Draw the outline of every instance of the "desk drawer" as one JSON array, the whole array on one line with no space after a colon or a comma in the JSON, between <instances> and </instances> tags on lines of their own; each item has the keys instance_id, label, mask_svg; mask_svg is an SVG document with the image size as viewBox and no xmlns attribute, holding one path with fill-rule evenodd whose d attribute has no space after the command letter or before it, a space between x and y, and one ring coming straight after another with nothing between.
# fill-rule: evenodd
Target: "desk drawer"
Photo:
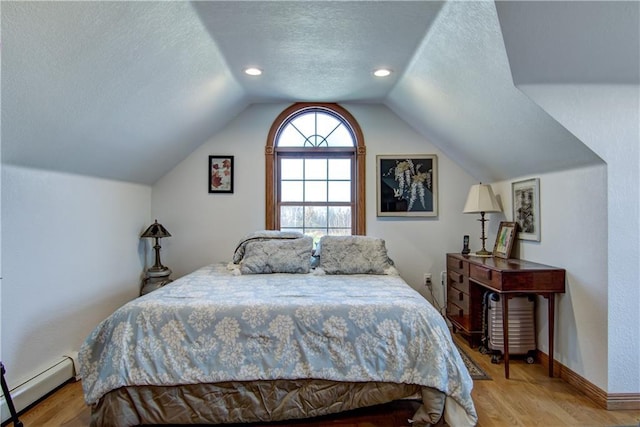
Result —
<instances>
[{"instance_id":1,"label":"desk drawer","mask_svg":"<svg viewBox=\"0 0 640 427\"><path fill-rule=\"evenodd\" d=\"M468 279L464 274L453 271L448 271L448 279L449 277L448 285L464 293L469 294L469 286Z\"/></svg>"},{"instance_id":2,"label":"desk drawer","mask_svg":"<svg viewBox=\"0 0 640 427\"><path fill-rule=\"evenodd\" d=\"M468 318L468 314L464 309L449 301L447 304L447 315L451 317L462 318L466 316Z\"/></svg>"},{"instance_id":3,"label":"desk drawer","mask_svg":"<svg viewBox=\"0 0 640 427\"><path fill-rule=\"evenodd\" d=\"M468 277L469 271L469 263L461 259L451 256L447 256L447 270L454 271L462 274Z\"/></svg>"},{"instance_id":4,"label":"desk drawer","mask_svg":"<svg viewBox=\"0 0 640 427\"><path fill-rule=\"evenodd\" d=\"M450 286L448 289L447 301L451 304L462 310L465 315L469 313L470 305L470 297L468 293L463 292L459 290L454 287Z\"/></svg>"},{"instance_id":5,"label":"desk drawer","mask_svg":"<svg viewBox=\"0 0 640 427\"><path fill-rule=\"evenodd\" d=\"M488 285L496 289L501 290L501 275L500 271L487 268L482 266L476 265L469 265L469 277L474 280L480 283Z\"/></svg>"}]
</instances>

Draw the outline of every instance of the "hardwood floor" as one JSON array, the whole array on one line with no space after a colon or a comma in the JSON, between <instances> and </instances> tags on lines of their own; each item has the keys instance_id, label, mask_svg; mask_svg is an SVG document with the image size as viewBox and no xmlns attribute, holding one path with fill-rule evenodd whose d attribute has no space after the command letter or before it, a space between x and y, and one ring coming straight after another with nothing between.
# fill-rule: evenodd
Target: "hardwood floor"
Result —
<instances>
[{"instance_id":1,"label":"hardwood floor","mask_svg":"<svg viewBox=\"0 0 640 427\"><path fill-rule=\"evenodd\" d=\"M529 365L521 360L512 360L510 366L510 380L503 379L503 364L495 365L490 363L490 357L468 347L464 341L456 339L466 351L493 379L475 381L472 394L479 417L478 427L507 426L543 426L547 427L566 426L640 426L640 411L609 411L599 408L594 402L560 379L547 377L547 371L539 364ZM90 412L83 402L81 384L77 382L67 384L20 416L25 427L38 426L53 427L57 426L76 427L89 426ZM391 427L410 426L407 420L412 416L416 408L416 402L396 402L391 404L327 417L296 422L264 424L259 426L318 427L322 426L343 427Z\"/></svg>"}]
</instances>

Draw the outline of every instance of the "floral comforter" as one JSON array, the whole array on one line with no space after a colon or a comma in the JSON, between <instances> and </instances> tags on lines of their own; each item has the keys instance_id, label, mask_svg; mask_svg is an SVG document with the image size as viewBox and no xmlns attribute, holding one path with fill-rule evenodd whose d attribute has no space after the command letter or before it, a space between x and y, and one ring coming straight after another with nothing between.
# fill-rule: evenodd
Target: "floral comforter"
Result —
<instances>
[{"instance_id":1,"label":"floral comforter","mask_svg":"<svg viewBox=\"0 0 640 427\"><path fill-rule=\"evenodd\" d=\"M443 318L429 303L398 276L374 275L259 274L253 275L235 275L221 263L202 268L155 291L126 304L97 326L80 348L80 371L86 402L93 405L107 392L123 386L140 385L170 385L240 381L307 378L355 382L377 381L416 384L438 389L447 395L447 405L455 405L472 420L477 420L471 396L472 381L454 344Z\"/></svg>"}]
</instances>

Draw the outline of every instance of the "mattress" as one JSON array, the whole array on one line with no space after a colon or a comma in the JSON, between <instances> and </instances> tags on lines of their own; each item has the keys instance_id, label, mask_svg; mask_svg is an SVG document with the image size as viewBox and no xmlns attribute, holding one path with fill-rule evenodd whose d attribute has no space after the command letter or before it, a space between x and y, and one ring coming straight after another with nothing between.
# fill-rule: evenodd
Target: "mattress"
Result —
<instances>
[{"instance_id":1,"label":"mattress","mask_svg":"<svg viewBox=\"0 0 640 427\"><path fill-rule=\"evenodd\" d=\"M421 408L416 415L419 423L435 422L443 412L450 425L475 425L477 418L471 397L472 381L456 348L442 316L398 275L362 274L336 275L283 273L239 275L225 264L211 264L123 306L97 326L82 346L80 353L80 370L86 402L93 407L95 425L128 425L168 422L153 418L105 423L106 414L124 413L128 404L133 411L155 413L164 411L138 411L147 398L134 398L120 408L114 408L112 401L122 401L122 396L150 392L171 396L176 411L168 411L164 418L185 414L180 423L259 421L315 416L418 395L423 401L423 394L440 396L438 406ZM258 410L257 397L230 405L224 393L210 392L229 384L242 385L243 392L234 391L236 396L251 396L245 386L276 386L276 390L300 380L311 380L314 387L321 384L347 386L341 391L329 393L312 409L275 411L271 409ZM335 396L373 396L372 389L387 383L394 392L379 393L381 397L339 398ZM286 392L287 399L295 409L311 399ZM251 405L255 404L252 416L221 416ZM269 393L276 397L272 405L282 401L282 391ZM354 385L368 385L362 390L348 389ZM212 419L207 418L207 412L219 413Z\"/></svg>"}]
</instances>

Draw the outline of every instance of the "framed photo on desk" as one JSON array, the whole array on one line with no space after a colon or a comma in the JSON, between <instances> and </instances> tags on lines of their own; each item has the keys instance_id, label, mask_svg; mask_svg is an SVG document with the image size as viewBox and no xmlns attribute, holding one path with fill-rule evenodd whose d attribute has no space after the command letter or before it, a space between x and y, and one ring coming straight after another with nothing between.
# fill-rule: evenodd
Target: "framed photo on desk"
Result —
<instances>
[{"instance_id":1,"label":"framed photo on desk","mask_svg":"<svg viewBox=\"0 0 640 427\"><path fill-rule=\"evenodd\" d=\"M500 225L496 238L493 251L493 256L501 258L510 258L514 242L517 232L517 222L506 222L502 221Z\"/></svg>"}]
</instances>

